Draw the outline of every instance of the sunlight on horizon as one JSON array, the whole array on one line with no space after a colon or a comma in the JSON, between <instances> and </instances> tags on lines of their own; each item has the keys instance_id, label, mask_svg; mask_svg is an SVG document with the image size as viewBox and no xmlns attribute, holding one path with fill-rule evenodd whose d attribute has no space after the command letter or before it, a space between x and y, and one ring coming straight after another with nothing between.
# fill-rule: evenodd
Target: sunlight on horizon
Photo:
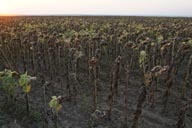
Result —
<instances>
[{"instance_id":1,"label":"sunlight on horizon","mask_svg":"<svg viewBox=\"0 0 192 128\"><path fill-rule=\"evenodd\" d=\"M107 0L103 1L99 0L34 0L30 1L24 0L0 0L0 15L76 15L74 14L81 15L135 15L154 15L183 16L192 16L192 1L190 0L135 0Z\"/></svg>"}]
</instances>

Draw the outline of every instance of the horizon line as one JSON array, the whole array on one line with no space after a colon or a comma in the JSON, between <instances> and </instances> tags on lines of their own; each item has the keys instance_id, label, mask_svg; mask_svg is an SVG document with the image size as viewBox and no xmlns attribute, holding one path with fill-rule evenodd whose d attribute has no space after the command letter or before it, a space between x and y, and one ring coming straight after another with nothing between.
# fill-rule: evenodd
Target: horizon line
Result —
<instances>
[{"instance_id":1,"label":"horizon line","mask_svg":"<svg viewBox=\"0 0 192 128\"><path fill-rule=\"evenodd\" d=\"M125 16L130 17L173 17L180 18L178 17L185 18L192 18L192 14L191 16L189 15L190 16L186 15L162 15L164 14L160 15L151 15L153 14L149 15L151 14L146 15L138 14L9 14L5 15L7 14L1 15L0 13L0 17L10 17L15 16L15 17L19 16L17 17L22 16L118 16L122 17L120 16L125 17L123 16L127 17Z\"/></svg>"}]
</instances>

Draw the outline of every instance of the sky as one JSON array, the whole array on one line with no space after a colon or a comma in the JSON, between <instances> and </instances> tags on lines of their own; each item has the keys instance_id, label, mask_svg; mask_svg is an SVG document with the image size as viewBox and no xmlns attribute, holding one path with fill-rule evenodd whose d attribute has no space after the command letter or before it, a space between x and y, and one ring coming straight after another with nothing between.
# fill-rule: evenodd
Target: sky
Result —
<instances>
[{"instance_id":1,"label":"sky","mask_svg":"<svg viewBox=\"0 0 192 128\"><path fill-rule=\"evenodd\" d=\"M0 15L133 15L154 16L187 16L192 17L192 0L0 0Z\"/></svg>"}]
</instances>

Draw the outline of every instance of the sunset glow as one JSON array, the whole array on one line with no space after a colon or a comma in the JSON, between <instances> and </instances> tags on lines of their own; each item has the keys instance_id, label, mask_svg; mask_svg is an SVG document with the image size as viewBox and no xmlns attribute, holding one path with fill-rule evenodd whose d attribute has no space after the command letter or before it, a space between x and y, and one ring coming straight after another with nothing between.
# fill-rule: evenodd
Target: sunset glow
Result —
<instances>
[{"instance_id":1,"label":"sunset glow","mask_svg":"<svg viewBox=\"0 0 192 128\"><path fill-rule=\"evenodd\" d=\"M192 1L190 0L0 0L0 15L152 15L173 16L192 16Z\"/></svg>"}]
</instances>

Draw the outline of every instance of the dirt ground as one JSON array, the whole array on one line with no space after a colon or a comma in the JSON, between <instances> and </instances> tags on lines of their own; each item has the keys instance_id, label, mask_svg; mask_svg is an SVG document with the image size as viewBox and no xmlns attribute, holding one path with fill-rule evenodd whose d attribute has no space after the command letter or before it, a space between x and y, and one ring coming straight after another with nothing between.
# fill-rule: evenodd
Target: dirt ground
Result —
<instances>
[{"instance_id":1,"label":"dirt ground","mask_svg":"<svg viewBox=\"0 0 192 128\"><path fill-rule=\"evenodd\" d=\"M82 73L84 74L80 74L79 80L81 86L78 86L78 92L77 99L75 104L72 97L72 101L66 101L68 100L62 102L62 109L59 113L59 126L62 128L123 128L124 104L124 87L126 83L124 79L120 79L119 93L115 97L113 105L112 116L111 120L103 118L104 119L97 119L93 116L92 89L91 85L86 81L88 81L88 77L86 73ZM169 98L166 110L163 110L164 106L162 103L163 95L165 88L162 81L159 86L155 91L155 103L152 108L150 104L147 99L144 104L143 109L141 116L139 120L139 128L175 128L178 118L179 111L182 107L189 99L181 99L179 90L182 88L178 85L171 87L171 94ZM24 98L20 97L20 102L16 108L11 106L4 108L4 98L2 90L0 93L1 108L0 111L0 128L42 128L44 120L43 119L43 115L44 107L43 102L42 85L37 81L33 83L32 90L30 93L30 98L31 112L30 116L26 116L25 112L25 107ZM141 81L140 74L134 71L130 77L128 89L128 127L132 126L134 112L135 112L141 86ZM108 110L107 99L109 94L110 84L107 73L101 73L101 78L98 83L98 94L99 108L102 110ZM59 84L57 80L52 80L46 91L47 95L47 102L49 102L51 96L56 95L66 96L66 84L65 80L59 81ZM186 122L186 128L191 128L192 124L192 107L190 106L187 111L185 120ZM53 128L53 122L49 107L48 107L48 124L49 128ZM192 88L188 87L187 94L189 97L192 92ZM71 85L77 85L74 80L71 79ZM176 79L177 83L180 83L181 79L178 75L178 78ZM46 78L47 82L51 79Z\"/></svg>"}]
</instances>

